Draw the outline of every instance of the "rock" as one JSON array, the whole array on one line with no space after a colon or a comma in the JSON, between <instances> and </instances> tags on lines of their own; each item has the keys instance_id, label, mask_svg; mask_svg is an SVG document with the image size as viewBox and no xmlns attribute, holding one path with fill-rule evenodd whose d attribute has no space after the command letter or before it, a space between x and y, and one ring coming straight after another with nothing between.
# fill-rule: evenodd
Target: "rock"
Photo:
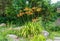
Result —
<instances>
[{"instance_id":1,"label":"rock","mask_svg":"<svg viewBox=\"0 0 60 41\"><path fill-rule=\"evenodd\" d=\"M60 37L54 37L55 40L60 40Z\"/></svg>"},{"instance_id":2,"label":"rock","mask_svg":"<svg viewBox=\"0 0 60 41\"><path fill-rule=\"evenodd\" d=\"M48 39L45 41L54 41L52 39Z\"/></svg>"},{"instance_id":3,"label":"rock","mask_svg":"<svg viewBox=\"0 0 60 41\"><path fill-rule=\"evenodd\" d=\"M54 37L54 39L48 39L45 41L60 41L60 37Z\"/></svg>"},{"instance_id":4,"label":"rock","mask_svg":"<svg viewBox=\"0 0 60 41\"><path fill-rule=\"evenodd\" d=\"M23 29L24 26L20 26L22 27L16 27L12 29L17 30Z\"/></svg>"},{"instance_id":5,"label":"rock","mask_svg":"<svg viewBox=\"0 0 60 41\"><path fill-rule=\"evenodd\" d=\"M60 18L57 18L57 20L55 20L55 24L56 26L60 26Z\"/></svg>"},{"instance_id":6,"label":"rock","mask_svg":"<svg viewBox=\"0 0 60 41\"><path fill-rule=\"evenodd\" d=\"M0 24L0 26L7 26L5 25L7 24L4 23Z\"/></svg>"},{"instance_id":7,"label":"rock","mask_svg":"<svg viewBox=\"0 0 60 41\"><path fill-rule=\"evenodd\" d=\"M43 35L47 38L49 34L50 33L45 30L43 30L42 32L42 36Z\"/></svg>"},{"instance_id":8,"label":"rock","mask_svg":"<svg viewBox=\"0 0 60 41\"><path fill-rule=\"evenodd\" d=\"M11 34L9 35L7 35L7 37L8 41L19 41L20 39L19 40L18 36Z\"/></svg>"}]
</instances>

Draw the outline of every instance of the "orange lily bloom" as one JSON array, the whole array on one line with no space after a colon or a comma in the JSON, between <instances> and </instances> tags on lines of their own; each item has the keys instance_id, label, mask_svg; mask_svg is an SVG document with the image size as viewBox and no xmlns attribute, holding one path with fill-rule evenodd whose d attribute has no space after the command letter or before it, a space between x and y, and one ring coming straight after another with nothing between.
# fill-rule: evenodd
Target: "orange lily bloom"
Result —
<instances>
[{"instance_id":1,"label":"orange lily bloom","mask_svg":"<svg viewBox=\"0 0 60 41\"><path fill-rule=\"evenodd\" d=\"M19 16L23 16L24 13L22 11L19 15Z\"/></svg>"},{"instance_id":2,"label":"orange lily bloom","mask_svg":"<svg viewBox=\"0 0 60 41\"><path fill-rule=\"evenodd\" d=\"M23 10L28 11L30 9L27 7Z\"/></svg>"},{"instance_id":3,"label":"orange lily bloom","mask_svg":"<svg viewBox=\"0 0 60 41\"><path fill-rule=\"evenodd\" d=\"M39 19L34 19L36 18L32 19L32 22L35 22Z\"/></svg>"},{"instance_id":4,"label":"orange lily bloom","mask_svg":"<svg viewBox=\"0 0 60 41\"><path fill-rule=\"evenodd\" d=\"M37 7L32 7L33 10L37 9L35 8Z\"/></svg>"}]
</instances>

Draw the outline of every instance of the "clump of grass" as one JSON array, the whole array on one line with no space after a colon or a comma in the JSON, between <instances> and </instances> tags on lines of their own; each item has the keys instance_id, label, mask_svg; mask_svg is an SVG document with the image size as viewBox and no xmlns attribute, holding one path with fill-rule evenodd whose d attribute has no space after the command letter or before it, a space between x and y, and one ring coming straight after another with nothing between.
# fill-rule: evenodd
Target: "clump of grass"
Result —
<instances>
[{"instance_id":1,"label":"clump of grass","mask_svg":"<svg viewBox=\"0 0 60 41\"><path fill-rule=\"evenodd\" d=\"M42 27L38 22L36 23L32 23L34 22L30 23L29 21L29 23L24 26L26 27L23 27L20 31L21 36L26 37L34 37L32 36L40 34L41 30L42 32Z\"/></svg>"},{"instance_id":2,"label":"clump of grass","mask_svg":"<svg viewBox=\"0 0 60 41\"><path fill-rule=\"evenodd\" d=\"M33 37L32 38L30 41L46 41L46 38L42 35L36 35Z\"/></svg>"}]
</instances>

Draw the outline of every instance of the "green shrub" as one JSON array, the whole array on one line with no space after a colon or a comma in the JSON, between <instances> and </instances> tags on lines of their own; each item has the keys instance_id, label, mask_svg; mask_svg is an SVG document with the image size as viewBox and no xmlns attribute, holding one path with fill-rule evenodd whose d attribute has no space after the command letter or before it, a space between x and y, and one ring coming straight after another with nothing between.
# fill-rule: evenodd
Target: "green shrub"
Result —
<instances>
[{"instance_id":1,"label":"green shrub","mask_svg":"<svg viewBox=\"0 0 60 41\"><path fill-rule=\"evenodd\" d=\"M0 41L7 41L6 37L2 35L2 32L0 30Z\"/></svg>"},{"instance_id":2,"label":"green shrub","mask_svg":"<svg viewBox=\"0 0 60 41\"><path fill-rule=\"evenodd\" d=\"M32 36L40 34L40 32L41 32L43 27L39 24L41 23L35 22L37 23L33 22L35 23L31 22L33 23L30 22L29 23L24 26L26 27L23 27L20 31L21 36L26 37L32 37Z\"/></svg>"},{"instance_id":3,"label":"green shrub","mask_svg":"<svg viewBox=\"0 0 60 41\"><path fill-rule=\"evenodd\" d=\"M41 31L42 31L42 28L43 28L40 22L30 22L25 24L21 29L19 28L19 29L9 28L5 30L2 33L3 36L6 36L7 34L14 34L21 37L32 37L32 36L40 34ZM20 30L19 30L20 29Z\"/></svg>"},{"instance_id":4,"label":"green shrub","mask_svg":"<svg viewBox=\"0 0 60 41\"><path fill-rule=\"evenodd\" d=\"M58 26L54 26L56 27L51 27L50 30L53 31L60 31L60 27Z\"/></svg>"}]
</instances>

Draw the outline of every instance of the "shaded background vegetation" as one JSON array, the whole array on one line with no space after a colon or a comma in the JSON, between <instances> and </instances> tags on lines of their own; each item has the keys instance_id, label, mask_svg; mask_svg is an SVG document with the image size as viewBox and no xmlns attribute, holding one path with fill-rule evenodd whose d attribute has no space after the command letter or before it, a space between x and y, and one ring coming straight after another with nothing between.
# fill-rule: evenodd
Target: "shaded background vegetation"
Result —
<instances>
[{"instance_id":1,"label":"shaded background vegetation","mask_svg":"<svg viewBox=\"0 0 60 41\"><path fill-rule=\"evenodd\" d=\"M55 22L54 21L59 15L56 11L57 5L55 5L60 3L52 4L51 5L51 0L3 0L5 1L1 0L0 1L1 1L0 4L1 4L0 11L1 11L0 14L0 23L7 23L7 22L15 24L19 24L20 25L25 24L25 22L28 22L33 20L31 19L36 19L36 17L42 17L42 19L44 27L46 27L47 23L51 22ZM21 9L24 13L26 11L22 10L27 7L32 9L32 7L35 7L42 8L42 11L40 12L36 12L35 10L34 14L30 15L27 15L25 14L22 16L17 17L17 14L21 13L20 12ZM29 1L28 2L28 3L25 2ZM37 14L38 13L40 14ZM18 21L18 22L17 23L17 21Z\"/></svg>"}]
</instances>

